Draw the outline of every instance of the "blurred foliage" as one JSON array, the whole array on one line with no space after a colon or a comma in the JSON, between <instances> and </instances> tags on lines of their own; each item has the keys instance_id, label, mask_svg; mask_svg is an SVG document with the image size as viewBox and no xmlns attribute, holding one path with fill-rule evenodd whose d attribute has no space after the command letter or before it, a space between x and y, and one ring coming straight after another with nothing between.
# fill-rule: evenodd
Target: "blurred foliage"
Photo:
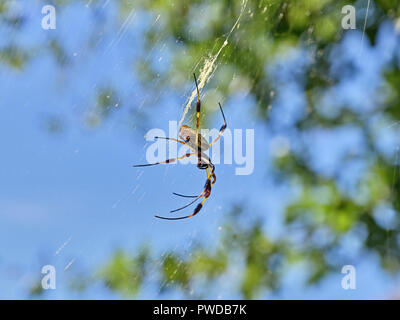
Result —
<instances>
[{"instance_id":1,"label":"blurred foliage","mask_svg":"<svg viewBox=\"0 0 400 320\"><path fill-rule=\"evenodd\" d=\"M21 70L29 59L28 54L23 50L16 46L11 45L4 48L0 48L0 62L4 63L16 69Z\"/></svg>"},{"instance_id":2,"label":"blurred foliage","mask_svg":"<svg viewBox=\"0 0 400 320\"><path fill-rule=\"evenodd\" d=\"M148 253L146 249L141 249L135 258L130 256L130 255L120 251L115 252L109 263L104 266L98 273L98 277L104 282L106 287L119 292L126 296L136 295L138 293L141 284L146 274L146 265L148 258Z\"/></svg>"},{"instance_id":3,"label":"blurred foliage","mask_svg":"<svg viewBox=\"0 0 400 320\"><path fill-rule=\"evenodd\" d=\"M39 279L35 281L30 288L29 293L29 295L33 298L39 297L39 296L43 295L45 291L43 288L42 283L40 279Z\"/></svg>"},{"instance_id":4,"label":"blurred foliage","mask_svg":"<svg viewBox=\"0 0 400 320\"><path fill-rule=\"evenodd\" d=\"M245 298L255 298L262 289L278 289L284 262L295 262L296 251L291 249L285 242L269 239L262 231L262 222L257 220L251 223L241 223L246 220L241 209L237 206L228 216L228 221L221 228L222 234L220 243L216 246L211 247L200 244L194 244L189 252L179 252L175 250L168 250L162 254L152 251L150 247L143 248L136 254L132 254L118 250L93 278L88 281L87 275L81 275L75 278L73 283L80 284L79 288L73 285L72 289L80 291L99 282L108 288L121 294L126 297L137 297L140 288L155 284L159 289L161 293L178 290L187 298L206 298L210 289L223 284L220 278L229 272L237 272L237 285ZM239 273L236 264L231 262L242 256L245 270ZM314 252L315 259L318 258L318 253ZM309 277L315 277L314 271Z\"/></svg>"},{"instance_id":5,"label":"blurred foliage","mask_svg":"<svg viewBox=\"0 0 400 320\"><path fill-rule=\"evenodd\" d=\"M178 290L186 297L203 297L229 274L239 271L236 285L243 298L257 298L266 291L277 291L281 286L282 277L290 266L304 264L308 265L307 283L314 284L342 265L345 260L340 249L346 236L353 233L361 240L362 248L379 256L383 268L390 272L400 272L399 228L400 192L398 163L386 157L377 147L373 130L368 124L366 117L345 106L333 117L327 117L317 111L321 94L339 81L342 73L332 77L330 58L345 32L341 27L341 10L344 5L353 4L363 13L368 1L336 0L309 0L287 1L283 0L213 1L120 0L121 16L126 17L132 9L139 9L149 14L151 22L145 32L145 51L150 52L163 43L168 49L171 59L166 69L161 71L154 67L147 55L134 63L143 85L148 91L156 93L163 87L180 88L189 81L194 66L199 70L202 59L215 55L230 34L228 43L218 60L218 67L206 88L214 90L227 99L239 89L246 89L255 100L257 113L267 128L271 126L270 109L276 96L270 93L280 87L267 71L270 61L299 46L312 54L312 64L300 70L307 101L307 116L293 125L299 133L314 128L334 129L350 123L359 128L367 142L366 151L361 155L348 155L343 164L362 156L368 167L357 182L352 193L342 189L338 182L338 175L328 176L321 174L311 166L306 147L300 146L300 152L292 151L274 160L276 178L298 187L298 195L285 209L285 223L288 233L278 238L268 236L261 220L250 221L245 208L235 208L223 226L220 241L212 248L201 245L193 246L189 253L181 253L171 249L161 255L152 248L147 248L135 253L117 251L92 280L102 282L106 287L127 297L137 297L143 287L155 281L161 291ZM376 111L393 123L400 120L400 71L398 63L392 62L385 72L383 82L388 95ZM372 45L376 44L378 30L384 21L390 20L394 23L400 19L400 4L398 0L371 0L372 7L366 34ZM89 123L95 125L108 116L119 102L116 91L111 88L102 88L97 95L97 103L89 113ZM0 61L12 67L22 68L29 57L11 46L0 49ZM374 214L377 207L384 202L397 212L390 228L380 223ZM49 45L59 61L64 61L62 50L55 41ZM365 15L357 14L357 29L362 30ZM235 30L230 32L243 9L243 14ZM6 16L7 6L0 4L0 13Z\"/></svg>"},{"instance_id":6,"label":"blurred foliage","mask_svg":"<svg viewBox=\"0 0 400 320\"><path fill-rule=\"evenodd\" d=\"M94 108L91 108L88 115L87 114L87 119L86 123L90 126L96 126L109 117L111 113L115 110L120 108L119 99L115 90L111 88L100 88L97 97L97 101Z\"/></svg>"}]
</instances>

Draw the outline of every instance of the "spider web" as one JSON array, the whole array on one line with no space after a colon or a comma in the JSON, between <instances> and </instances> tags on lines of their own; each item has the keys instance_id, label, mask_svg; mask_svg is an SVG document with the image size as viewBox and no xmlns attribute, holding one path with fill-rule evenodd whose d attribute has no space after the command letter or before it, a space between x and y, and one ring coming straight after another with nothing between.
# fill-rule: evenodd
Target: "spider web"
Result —
<instances>
[{"instance_id":1,"label":"spider web","mask_svg":"<svg viewBox=\"0 0 400 320\"><path fill-rule=\"evenodd\" d=\"M232 27L230 31L225 38L225 40L222 45L214 56L204 58L203 64L201 68L200 74L198 78L198 85L200 91L210 79L218 66L217 60L220 54L227 44L228 44L229 38L235 29L235 28L240 26L239 23L243 13L246 7L248 0L243 0L242 2L241 9L240 13L236 21ZM180 128L190 108L192 103L197 96L197 92L196 88L194 88L184 107L183 112L178 124ZM195 70L200 62L194 67Z\"/></svg>"}]
</instances>

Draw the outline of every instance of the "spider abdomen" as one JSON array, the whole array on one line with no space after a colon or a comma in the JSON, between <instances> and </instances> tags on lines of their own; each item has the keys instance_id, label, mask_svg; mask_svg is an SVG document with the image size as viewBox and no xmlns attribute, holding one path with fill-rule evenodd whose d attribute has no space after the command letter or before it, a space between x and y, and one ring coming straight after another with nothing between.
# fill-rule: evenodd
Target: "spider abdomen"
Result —
<instances>
[{"instance_id":1,"label":"spider abdomen","mask_svg":"<svg viewBox=\"0 0 400 320\"><path fill-rule=\"evenodd\" d=\"M179 137L188 145L194 150L197 150L199 146L196 137L196 130L186 125L182 125L179 132ZM200 143L200 147L201 151L205 151L209 148L209 144L207 140L202 136L199 133Z\"/></svg>"}]
</instances>

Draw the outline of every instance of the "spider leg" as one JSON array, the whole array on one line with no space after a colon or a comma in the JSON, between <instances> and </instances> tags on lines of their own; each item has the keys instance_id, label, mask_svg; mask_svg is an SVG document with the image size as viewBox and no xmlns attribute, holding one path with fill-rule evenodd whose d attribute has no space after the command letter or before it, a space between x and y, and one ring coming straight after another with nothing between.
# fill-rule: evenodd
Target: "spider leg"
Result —
<instances>
[{"instance_id":1,"label":"spider leg","mask_svg":"<svg viewBox=\"0 0 400 320\"><path fill-rule=\"evenodd\" d=\"M212 165L208 168L207 169L207 180L211 180L210 179L212 176L213 180L211 184L211 188L215 183L216 181L216 177L214 172L215 170L215 168L213 164L210 164ZM173 194L181 197L190 198L196 198L201 196L204 192L204 189L203 192L199 195L185 195L174 192L173 193ZM211 172L211 175L210 173L208 170L212 171ZM206 189L206 186L205 187Z\"/></svg>"},{"instance_id":2,"label":"spider leg","mask_svg":"<svg viewBox=\"0 0 400 320\"><path fill-rule=\"evenodd\" d=\"M197 80L195 73L193 73L196 86L198 99L196 109L196 137L197 145L198 163L198 167L200 167L201 163L201 137L199 134L199 121L200 115L201 103L198 85Z\"/></svg>"},{"instance_id":3,"label":"spider leg","mask_svg":"<svg viewBox=\"0 0 400 320\"><path fill-rule=\"evenodd\" d=\"M209 168L207 168L207 178L205 186L203 192L195 199L187 205L181 208L172 211L170 212L175 212L179 210L183 209L190 205L199 199L199 198L204 197L204 198L201 203L199 203L196 207L194 211L191 215L180 217L171 217L173 218L158 216L156 215L157 218L167 220L179 220L188 218L192 217L198 213L201 209L204 203L210 195L212 186L215 182L216 181L216 177L213 168L211 173L210 175ZM213 182L211 182L211 177L213 177Z\"/></svg>"},{"instance_id":4,"label":"spider leg","mask_svg":"<svg viewBox=\"0 0 400 320\"><path fill-rule=\"evenodd\" d=\"M199 195L185 195L174 192L172 193L175 195L186 198L196 198L201 197L204 193L204 189L203 192ZM208 167L207 169L207 179L206 184L207 184L210 179L210 174L209 176ZM214 178L214 181L211 183L214 184L216 179ZM213 178L214 176L215 178L215 175L212 171ZM206 187L206 186L205 184L205 189Z\"/></svg>"},{"instance_id":5,"label":"spider leg","mask_svg":"<svg viewBox=\"0 0 400 320\"><path fill-rule=\"evenodd\" d=\"M174 192L173 193L174 195L186 198L195 198L199 196L193 195L185 195Z\"/></svg>"},{"instance_id":6,"label":"spider leg","mask_svg":"<svg viewBox=\"0 0 400 320\"><path fill-rule=\"evenodd\" d=\"M197 205L194 211L191 215L180 217L171 217L173 218L158 216L156 215L155 217L160 219L167 220L180 220L192 217L196 215L201 209L204 203L207 199L209 197L205 197L202 201L202 202Z\"/></svg>"},{"instance_id":7,"label":"spider leg","mask_svg":"<svg viewBox=\"0 0 400 320\"><path fill-rule=\"evenodd\" d=\"M203 192L200 195L196 196L196 198L186 205L180 208L170 211L172 214L172 212L176 212L181 210L189 206L195 202L199 199L204 196L204 194L209 195L211 188L211 181L209 172L207 167L207 179L204 188Z\"/></svg>"},{"instance_id":8,"label":"spider leg","mask_svg":"<svg viewBox=\"0 0 400 320\"><path fill-rule=\"evenodd\" d=\"M196 115L196 138L198 138L199 132L199 117L201 105L199 90L197 80L195 73L194 74L194 78L197 91L198 101L197 100Z\"/></svg>"},{"instance_id":9,"label":"spider leg","mask_svg":"<svg viewBox=\"0 0 400 320\"><path fill-rule=\"evenodd\" d=\"M212 170L211 175L213 178L213 182L211 183L210 175L208 170L210 170L207 167L207 173L208 179L205 186L203 193L205 193L204 198L201 203L199 203L192 214L192 215L187 216L187 218L191 217L195 215L202 209L203 205L205 202L209 197L211 193L211 190L213 185L216 181L216 177L214 171L214 167Z\"/></svg>"},{"instance_id":10,"label":"spider leg","mask_svg":"<svg viewBox=\"0 0 400 320\"><path fill-rule=\"evenodd\" d=\"M209 145L210 148L212 144L213 144L220 138L227 126L227 125L224 113L223 112L221 104L219 102L219 106L224 120L224 124L221 127L218 135Z\"/></svg>"},{"instance_id":11,"label":"spider leg","mask_svg":"<svg viewBox=\"0 0 400 320\"><path fill-rule=\"evenodd\" d=\"M175 141L184 145L188 147L194 151L194 149L190 145L185 142L174 138L166 137L160 137L156 136L155 139L161 139ZM197 195L185 195L173 192L173 194L181 197L190 198L196 198L199 196Z\"/></svg>"},{"instance_id":12,"label":"spider leg","mask_svg":"<svg viewBox=\"0 0 400 320\"><path fill-rule=\"evenodd\" d=\"M202 193L189 203L186 205L177 209L172 210L170 211L171 213L179 211L186 208L195 202L202 197L203 193Z\"/></svg>"},{"instance_id":13,"label":"spider leg","mask_svg":"<svg viewBox=\"0 0 400 320\"><path fill-rule=\"evenodd\" d=\"M176 161L190 156L196 154L194 153L187 153L182 156L175 158L164 160L166 161L159 162L148 164L135 165L132 167L140 167L151 166L155 165L162 164L172 163Z\"/></svg>"},{"instance_id":14,"label":"spider leg","mask_svg":"<svg viewBox=\"0 0 400 320\"><path fill-rule=\"evenodd\" d=\"M174 138L166 137L159 137L157 136L153 138L158 139L170 140L175 141L184 145L188 147L193 150L194 150L190 145L185 142Z\"/></svg>"}]
</instances>

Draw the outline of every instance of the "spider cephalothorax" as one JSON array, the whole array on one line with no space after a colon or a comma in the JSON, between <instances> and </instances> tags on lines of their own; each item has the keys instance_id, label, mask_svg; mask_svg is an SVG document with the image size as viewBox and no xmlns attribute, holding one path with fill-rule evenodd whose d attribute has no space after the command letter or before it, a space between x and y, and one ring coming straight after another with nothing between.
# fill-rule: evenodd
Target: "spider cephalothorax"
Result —
<instances>
[{"instance_id":1,"label":"spider cephalothorax","mask_svg":"<svg viewBox=\"0 0 400 320\"><path fill-rule=\"evenodd\" d=\"M206 170L207 174L207 179L202 193L196 196L190 196L174 193L175 195L188 198L195 198L191 202L183 207L170 211L175 212L181 210L189 206L201 198L203 199L196 207L194 211L191 215L180 217L174 217L170 218L168 217L156 216L157 218L169 220L178 220L191 217L197 214L201 209L206 199L210 196L212 187L216 183L215 168L211 161L211 160L204 152L212 146L221 136L227 125L225 117L220 102L219 106L225 123L221 127L218 136L209 144L207 140L199 133L199 121L201 104L199 91L196 76L194 73L194 78L196 86L198 99L196 110L196 130L186 125L182 125L179 131L179 136L180 140L174 138L164 137L156 137L154 138L171 140L185 145L190 148L193 152L187 153L180 157L150 164L136 165L133 167L140 167L171 163L176 161L193 155L197 157L197 166L199 169Z\"/></svg>"}]
</instances>

